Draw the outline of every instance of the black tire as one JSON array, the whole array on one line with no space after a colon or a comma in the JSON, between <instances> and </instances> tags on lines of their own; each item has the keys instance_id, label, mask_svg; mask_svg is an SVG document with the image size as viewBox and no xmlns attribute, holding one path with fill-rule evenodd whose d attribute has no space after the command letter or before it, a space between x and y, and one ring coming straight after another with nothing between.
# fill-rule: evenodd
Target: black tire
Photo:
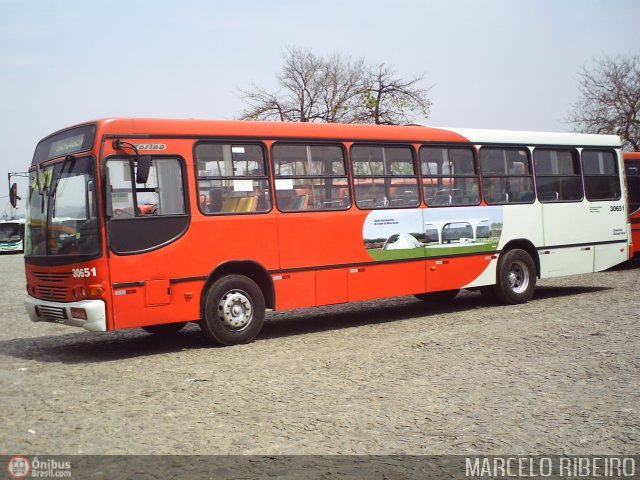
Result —
<instances>
[{"instance_id":1,"label":"black tire","mask_svg":"<svg viewBox=\"0 0 640 480\"><path fill-rule=\"evenodd\" d=\"M513 249L502 254L498 262L497 279L497 284L493 287L493 292L497 300L505 304L517 304L526 303L533 295L535 289L537 276L535 264L531 257L526 251L519 249Z\"/></svg>"},{"instance_id":2,"label":"black tire","mask_svg":"<svg viewBox=\"0 0 640 480\"><path fill-rule=\"evenodd\" d=\"M433 292L417 294L414 295L416 298L422 301L434 303L442 303L450 301L454 299L459 293L459 289L454 289L452 290L448 290Z\"/></svg>"},{"instance_id":3,"label":"black tire","mask_svg":"<svg viewBox=\"0 0 640 480\"><path fill-rule=\"evenodd\" d=\"M240 275L228 275L217 280L208 290L205 297L204 314L200 326L205 336L214 343L227 346L251 342L259 333L264 322L265 314L265 301L262 291L254 281L247 277Z\"/></svg>"},{"instance_id":4,"label":"black tire","mask_svg":"<svg viewBox=\"0 0 640 480\"><path fill-rule=\"evenodd\" d=\"M157 335L171 335L177 333L185 327L187 322L176 322L178 323L173 323L154 325L140 327L144 330L149 333Z\"/></svg>"}]
</instances>

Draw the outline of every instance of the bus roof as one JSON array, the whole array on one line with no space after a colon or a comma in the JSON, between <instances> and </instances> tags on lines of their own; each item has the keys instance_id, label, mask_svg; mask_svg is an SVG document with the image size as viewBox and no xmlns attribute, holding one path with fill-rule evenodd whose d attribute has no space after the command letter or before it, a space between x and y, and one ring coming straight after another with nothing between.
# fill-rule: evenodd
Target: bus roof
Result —
<instances>
[{"instance_id":1,"label":"bus roof","mask_svg":"<svg viewBox=\"0 0 640 480\"><path fill-rule=\"evenodd\" d=\"M503 144L507 143L531 145L603 146L617 148L621 146L620 138L615 135L605 135L499 130L440 128L419 125L399 126L351 124L335 124L280 122L264 122L233 120L167 119L150 118L107 118L82 124L94 123L98 124L103 134L124 135L191 137L250 137L279 139L292 138L302 138L391 141L497 143Z\"/></svg>"}]
</instances>

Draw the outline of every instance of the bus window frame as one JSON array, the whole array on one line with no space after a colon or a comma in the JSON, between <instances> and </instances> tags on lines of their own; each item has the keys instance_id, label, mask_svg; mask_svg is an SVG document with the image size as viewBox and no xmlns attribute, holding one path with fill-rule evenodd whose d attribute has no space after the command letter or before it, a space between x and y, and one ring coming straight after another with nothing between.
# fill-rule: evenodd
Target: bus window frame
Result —
<instances>
[{"instance_id":1,"label":"bus window frame","mask_svg":"<svg viewBox=\"0 0 640 480\"><path fill-rule=\"evenodd\" d=\"M480 177L480 184L482 195L482 201L487 205L523 205L532 204L536 202L535 176L533 166L532 146L525 144L497 144L490 143L477 146L477 155L478 169ZM502 174L498 175L485 172L482 166L482 151L486 149L495 149L514 151L525 151L529 167L529 175L514 175ZM509 201L499 202L488 201L485 189L485 178L500 178L504 179L515 178L527 178L531 178L531 193L532 198L527 201L521 201L513 202Z\"/></svg>"},{"instance_id":2,"label":"bus window frame","mask_svg":"<svg viewBox=\"0 0 640 480\"><path fill-rule=\"evenodd\" d=\"M531 154L531 158L534 182L535 196L539 202L545 204L568 203L580 203L586 199L584 176L581 155L581 153L578 147L566 146L546 146L534 146ZM549 200L540 198L538 187L538 179L539 175L542 178L564 178L575 177L580 179L581 192L582 196L578 199L571 200L553 199ZM535 156L537 151L552 152L568 152L572 154L572 161L577 161L578 163L579 173L571 175L558 175L544 174L538 175Z\"/></svg>"},{"instance_id":3,"label":"bus window frame","mask_svg":"<svg viewBox=\"0 0 640 480\"><path fill-rule=\"evenodd\" d=\"M620 173L620 159L618 153L615 149L603 147L604 148L592 147L585 147L580 150L580 163L584 188L584 198L589 202L611 202L620 201L622 198L622 189L626 187L621 184L625 181L624 178L626 173ZM584 158L583 156L585 152L600 152L602 153L607 152L612 154L614 160L613 164L615 168L615 175L596 174L585 174L584 162ZM611 198L591 199L587 193L587 177L600 177L617 178L618 184L618 193L617 197Z\"/></svg>"},{"instance_id":4,"label":"bus window frame","mask_svg":"<svg viewBox=\"0 0 640 480\"><path fill-rule=\"evenodd\" d=\"M273 198L272 207L276 208L278 212L286 214L296 213L348 211L355 205L355 198L352 189L352 180L349 150L343 142L321 141L309 141L294 139L273 140L269 148L270 172L273 183ZM347 183L346 188L348 196L348 205L337 208L305 209L299 209L283 210L278 206L276 181L279 180L289 179L293 180L298 179L328 179L345 178ZM342 175L276 175L276 162L273 155L273 148L279 146L289 146L320 147L324 146L341 148L343 164L345 173Z\"/></svg>"},{"instance_id":5,"label":"bus window frame","mask_svg":"<svg viewBox=\"0 0 640 480\"><path fill-rule=\"evenodd\" d=\"M625 177L627 184L627 191L629 210L629 215L634 215L640 211L640 158L629 158L624 160ZM631 189L629 186L631 178L636 179L639 187L636 191L635 186ZM631 174L627 171L627 166L631 166L638 169L637 173ZM634 199L633 204L631 197L632 189L638 194L638 200ZM632 205L637 205L637 208L632 210Z\"/></svg>"},{"instance_id":6,"label":"bus window frame","mask_svg":"<svg viewBox=\"0 0 640 480\"><path fill-rule=\"evenodd\" d=\"M107 249L116 255L123 256L140 254L160 249L178 240L188 232L191 222L190 194L186 160L182 155L167 153L151 155L152 159L174 159L180 164L183 191L184 213L180 214L158 215L138 215L128 218L114 218L105 214L105 226L107 230ZM127 238L142 238L146 233L152 238L156 232L148 231L149 225L155 224L145 222L168 223L172 221L177 223L176 219L184 219L184 223L176 228L173 235L160 243L136 249L123 249L114 247L113 234L114 227L119 230L121 225L130 227L140 225L146 225L144 229L140 229L139 236L132 235ZM111 160L123 160L128 159L133 165L134 157L130 155L115 154L104 157L101 163L102 186L104 194L102 199L106 208L109 193L108 177L106 173L107 162ZM131 180L135 187L135 175ZM126 242L122 245L126 247Z\"/></svg>"},{"instance_id":7,"label":"bus window frame","mask_svg":"<svg viewBox=\"0 0 640 480\"><path fill-rule=\"evenodd\" d=\"M196 198L196 202L199 212L203 215L209 217L213 217L235 215L248 215L267 214L273 211L275 203L275 196L274 185L272 182L273 177L271 174L270 150L264 141L256 140L246 140L241 138L233 139L204 139L200 138L194 142L192 153L194 173ZM239 211L219 212L207 212L202 210L199 199L200 193L199 180L233 180L235 179L256 180L265 180L267 186L270 199L270 205L269 209L244 212ZM206 177L200 177L199 174L197 154L197 147L201 144L213 144L237 146L244 145L254 145L260 147L263 153L264 171L264 177L256 176L228 176Z\"/></svg>"},{"instance_id":8,"label":"bus window frame","mask_svg":"<svg viewBox=\"0 0 640 480\"><path fill-rule=\"evenodd\" d=\"M352 204L358 209L362 211L384 210L395 209L411 209L420 208L425 205L422 193L422 179L420 173L420 168L418 159L418 155L414 143L390 142L381 142L353 141L349 147L348 151L349 167L351 171L351 180L353 191L353 200ZM416 182L417 196L418 200L417 204L404 206L394 205L365 207L358 205L356 180L361 178L368 179L391 179L395 178L403 179L414 178ZM385 174L379 175L357 175L353 166L353 157L352 153L353 149L359 147L399 148L409 149L411 155L414 175L389 175Z\"/></svg>"},{"instance_id":9,"label":"bus window frame","mask_svg":"<svg viewBox=\"0 0 640 480\"><path fill-rule=\"evenodd\" d=\"M475 146L471 144L429 143L421 143L417 150L418 172L420 181L419 185L420 193L425 206L429 208L454 207L461 207L480 206L483 198L482 191L482 181L479 162L479 149ZM430 205L427 201L424 191L424 183L426 179L453 179L455 178L472 178L476 179L478 188L478 197L477 202L467 203L457 203L437 205L437 204ZM458 175L450 173L446 175L425 175L422 171L422 165L421 152L423 148L437 148L451 150L467 150L471 152L474 171L474 174L462 174Z\"/></svg>"}]
</instances>

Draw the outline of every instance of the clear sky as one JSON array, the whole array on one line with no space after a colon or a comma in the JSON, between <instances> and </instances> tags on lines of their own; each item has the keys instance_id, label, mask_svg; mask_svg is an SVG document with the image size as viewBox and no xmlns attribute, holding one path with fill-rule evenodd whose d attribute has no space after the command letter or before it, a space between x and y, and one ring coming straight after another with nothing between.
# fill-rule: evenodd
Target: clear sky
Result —
<instances>
[{"instance_id":1,"label":"clear sky","mask_svg":"<svg viewBox=\"0 0 640 480\"><path fill-rule=\"evenodd\" d=\"M245 1L187 0L124 1L120 0L0 0L0 198L0 217L8 208L7 172L26 171L38 140L52 132L73 124L97 118L121 116L233 119L244 109L237 89L255 84L275 88L275 75L281 67L283 49L294 46L308 48L320 56L335 53L394 66L402 77L425 75L423 86L431 88L432 111L429 118L416 120L434 126L556 131L572 130L564 121L577 94L577 71L594 57L640 54L640 0L356 0L249 0Z\"/></svg>"}]
</instances>

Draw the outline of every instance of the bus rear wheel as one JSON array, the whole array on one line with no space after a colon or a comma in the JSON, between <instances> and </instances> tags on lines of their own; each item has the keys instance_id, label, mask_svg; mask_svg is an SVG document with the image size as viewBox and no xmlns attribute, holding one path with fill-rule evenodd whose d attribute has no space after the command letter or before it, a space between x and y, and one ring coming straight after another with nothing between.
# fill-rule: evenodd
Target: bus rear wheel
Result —
<instances>
[{"instance_id":1,"label":"bus rear wheel","mask_svg":"<svg viewBox=\"0 0 640 480\"><path fill-rule=\"evenodd\" d=\"M535 264L531 257L526 251L519 249L513 249L503 254L498 262L497 283L492 290L496 299L505 304L515 304L526 303L533 295L536 284L536 269Z\"/></svg>"},{"instance_id":2,"label":"bus rear wheel","mask_svg":"<svg viewBox=\"0 0 640 480\"><path fill-rule=\"evenodd\" d=\"M217 280L206 293L204 309L204 317L200 323L201 328L205 336L214 343L227 346L251 342L261 330L265 316L265 302L263 293L256 283L248 277L233 274L225 276Z\"/></svg>"}]
</instances>

